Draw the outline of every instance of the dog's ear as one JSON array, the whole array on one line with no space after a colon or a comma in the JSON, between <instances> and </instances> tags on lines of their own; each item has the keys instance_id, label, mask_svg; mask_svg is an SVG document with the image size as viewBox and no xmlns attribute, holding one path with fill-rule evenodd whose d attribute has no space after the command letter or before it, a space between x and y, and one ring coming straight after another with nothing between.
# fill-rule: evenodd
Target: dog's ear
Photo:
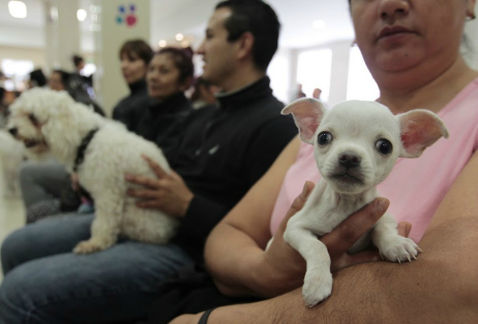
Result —
<instances>
[{"instance_id":1,"label":"dog's ear","mask_svg":"<svg viewBox=\"0 0 478 324\"><path fill-rule=\"evenodd\" d=\"M448 138L448 132L442 120L433 112L423 109L415 109L396 116L399 120L402 146L400 156L412 158L415 157L419 157L426 148L434 143L441 137Z\"/></svg>"},{"instance_id":2,"label":"dog's ear","mask_svg":"<svg viewBox=\"0 0 478 324\"><path fill-rule=\"evenodd\" d=\"M281 113L285 115L292 113L295 123L299 130L300 137L304 142L312 144L314 135L323 116L325 112L325 108L320 101L310 98L303 98L293 102L284 108Z\"/></svg>"}]
</instances>

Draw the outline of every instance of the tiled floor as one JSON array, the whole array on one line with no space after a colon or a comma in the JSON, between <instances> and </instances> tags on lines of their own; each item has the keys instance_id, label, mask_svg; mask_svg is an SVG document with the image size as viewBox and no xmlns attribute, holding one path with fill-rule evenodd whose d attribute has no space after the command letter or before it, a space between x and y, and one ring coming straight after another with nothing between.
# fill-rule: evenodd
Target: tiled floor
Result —
<instances>
[{"instance_id":1,"label":"tiled floor","mask_svg":"<svg viewBox=\"0 0 478 324\"><path fill-rule=\"evenodd\" d=\"M25 221L24 216L25 215L22 201L20 197L4 197L4 185L3 172L0 172L0 243L12 230L19 228L24 225ZM2 274L0 270L0 282L2 279ZM2 170L1 167L1 160L0 163L0 170Z\"/></svg>"}]
</instances>

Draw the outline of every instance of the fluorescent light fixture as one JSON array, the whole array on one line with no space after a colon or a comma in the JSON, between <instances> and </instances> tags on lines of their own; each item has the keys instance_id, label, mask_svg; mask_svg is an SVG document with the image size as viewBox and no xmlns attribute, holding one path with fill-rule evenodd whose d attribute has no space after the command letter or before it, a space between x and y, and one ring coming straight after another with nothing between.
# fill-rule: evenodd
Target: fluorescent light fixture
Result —
<instances>
[{"instance_id":1,"label":"fluorescent light fixture","mask_svg":"<svg viewBox=\"0 0 478 324\"><path fill-rule=\"evenodd\" d=\"M316 29L324 29L326 26L326 22L324 20L318 19L313 21L313 27Z\"/></svg>"},{"instance_id":2,"label":"fluorescent light fixture","mask_svg":"<svg viewBox=\"0 0 478 324\"><path fill-rule=\"evenodd\" d=\"M83 22L87 17L87 11L84 9L78 9L76 14L78 21Z\"/></svg>"},{"instance_id":3,"label":"fluorescent light fixture","mask_svg":"<svg viewBox=\"0 0 478 324\"><path fill-rule=\"evenodd\" d=\"M57 21L59 17L58 8L54 6L50 7L50 17L51 21Z\"/></svg>"},{"instance_id":4,"label":"fluorescent light fixture","mask_svg":"<svg viewBox=\"0 0 478 324\"><path fill-rule=\"evenodd\" d=\"M10 15L15 18L22 18L20 19L26 18L27 14L27 8L24 2L16 0L12 0L8 2L8 7Z\"/></svg>"}]
</instances>

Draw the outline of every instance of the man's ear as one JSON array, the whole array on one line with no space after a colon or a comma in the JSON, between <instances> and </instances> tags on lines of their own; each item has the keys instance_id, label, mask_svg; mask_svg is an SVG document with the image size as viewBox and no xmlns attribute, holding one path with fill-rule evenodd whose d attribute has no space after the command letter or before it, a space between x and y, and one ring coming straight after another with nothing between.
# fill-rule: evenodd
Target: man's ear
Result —
<instances>
[{"instance_id":1,"label":"man's ear","mask_svg":"<svg viewBox=\"0 0 478 324\"><path fill-rule=\"evenodd\" d=\"M284 115L287 115L292 113L295 123L299 130L299 135L302 141L312 144L314 135L325 113L325 108L320 101L310 98L302 98L293 102L284 108L281 113Z\"/></svg>"},{"instance_id":2,"label":"man's ear","mask_svg":"<svg viewBox=\"0 0 478 324\"><path fill-rule=\"evenodd\" d=\"M237 41L238 43L238 51L237 55L238 59L243 59L248 56L252 56L252 50L254 43L255 39L252 33L250 32L244 32Z\"/></svg>"},{"instance_id":3,"label":"man's ear","mask_svg":"<svg viewBox=\"0 0 478 324\"><path fill-rule=\"evenodd\" d=\"M442 120L433 112L423 109L416 109L396 116L399 120L402 146L400 156L413 158L414 157L419 157L426 148L434 143L441 137L448 138L448 132Z\"/></svg>"}]
</instances>

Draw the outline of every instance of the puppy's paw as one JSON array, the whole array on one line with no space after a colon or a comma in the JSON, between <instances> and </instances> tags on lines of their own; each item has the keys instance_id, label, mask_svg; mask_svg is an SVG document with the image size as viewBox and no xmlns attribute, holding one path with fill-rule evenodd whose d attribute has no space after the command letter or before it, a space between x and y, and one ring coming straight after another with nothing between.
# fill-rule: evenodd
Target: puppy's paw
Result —
<instances>
[{"instance_id":1,"label":"puppy's paw","mask_svg":"<svg viewBox=\"0 0 478 324\"><path fill-rule=\"evenodd\" d=\"M410 262L417 257L421 250L414 241L408 238L396 235L398 236L389 239L379 251L382 257L392 262L396 262L400 263L403 261L408 261Z\"/></svg>"},{"instance_id":2,"label":"puppy's paw","mask_svg":"<svg viewBox=\"0 0 478 324\"><path fill-rule=\"evenodd\" d=\"M106 247L103 246L91 240L86 240L88 241L83 241L77 244L75 248L73 250L74 253L79 254L87 254L97 252L105 249Z\"/></svg>"},{"instance_id":3,"label":"puppy's paw","mask_svg":"<svg viewBox=\"0 0 478 324\"><path fill-rule=\"evenodd\" d=\"M310 308L315 306L318 303L325 299L331 294L333 281L332 276L329 270L321 271L315 270L311 270L306 272L304 279L304 284L302 289L302 293L306 306Z\"/></svg>"}]
</instances>

